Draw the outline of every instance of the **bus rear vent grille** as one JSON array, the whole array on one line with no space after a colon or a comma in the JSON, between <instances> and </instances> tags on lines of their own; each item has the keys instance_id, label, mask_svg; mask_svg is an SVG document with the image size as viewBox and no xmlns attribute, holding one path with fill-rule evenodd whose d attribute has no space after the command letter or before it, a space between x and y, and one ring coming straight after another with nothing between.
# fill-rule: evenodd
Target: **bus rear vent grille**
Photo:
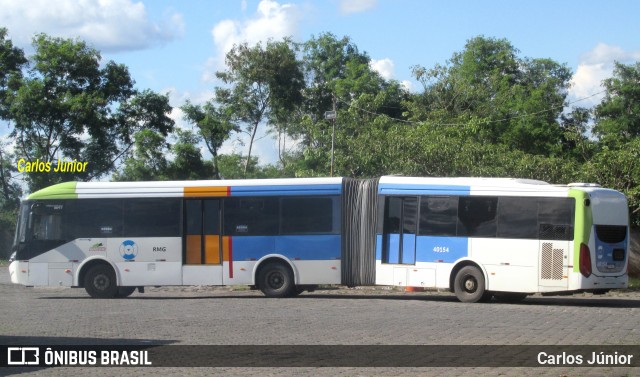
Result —
<instances>
[{"instance_id":1,"label":"bus rear vent grille","mask_svg":"<svg viewBox=\"0 0 640 377\"><path fill-rule=\"evenodd\" d=\"M541 261L541 279L556 280L562 280L563 276L563 249L553 249L552 243L543 243Z\"/></svg>"}]
</instances>

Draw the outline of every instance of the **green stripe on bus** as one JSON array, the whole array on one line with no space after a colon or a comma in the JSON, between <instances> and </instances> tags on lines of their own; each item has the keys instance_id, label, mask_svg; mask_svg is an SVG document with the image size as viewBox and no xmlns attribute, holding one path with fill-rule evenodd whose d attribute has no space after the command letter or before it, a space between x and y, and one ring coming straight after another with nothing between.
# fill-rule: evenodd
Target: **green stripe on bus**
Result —
<instances>
[{"instance_id":1,"label":"green stripe on bus","mask_svg":"<svg viewBox=\"0 0 640 377\"><path fill-rule=\"evenodd\" d=\"M570 189L568 196L575 198L575 218L574 241L574 253L573 272L580 272L579 267L580 247L581 243L588 244L593 223L592 211L590 206L585 205L586 200L590 198L588 193L580 190Z\"/></svg>"},{"instance_id":2,"label":"green stripe on bus","mask_svg":"<svg viewBox=\"0 0 640 377\"><path fill-rule=\"evenodd\" d=\"M34 199L77 199L78 195L76 192L76 182L66 182L47 187L31 194L28 197L29 200Z\"/></svg>"}]
</instances>

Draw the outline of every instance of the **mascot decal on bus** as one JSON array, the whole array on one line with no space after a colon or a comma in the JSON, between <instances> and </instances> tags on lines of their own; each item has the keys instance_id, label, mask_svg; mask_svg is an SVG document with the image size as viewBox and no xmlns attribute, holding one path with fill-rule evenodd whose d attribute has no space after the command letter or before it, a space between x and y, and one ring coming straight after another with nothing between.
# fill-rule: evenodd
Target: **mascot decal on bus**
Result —
<instances>
[{"instance_id":1,"label":"mascot decal on bus","mask_svg":"<svg viewBox=\"0 0 640 377\"><path fill-rule=\"evenodd\" d=\"M138 253L138 246L134 241L130 240L125 240L120 246L119 250L120 254L125 260L129 261L134 260Z\"/></svg>"}]
</instances>

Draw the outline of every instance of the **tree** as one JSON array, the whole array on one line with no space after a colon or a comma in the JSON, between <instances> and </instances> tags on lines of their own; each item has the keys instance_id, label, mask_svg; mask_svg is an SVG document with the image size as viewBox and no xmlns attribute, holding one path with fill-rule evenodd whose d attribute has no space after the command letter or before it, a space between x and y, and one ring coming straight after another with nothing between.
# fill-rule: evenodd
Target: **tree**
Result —
<instances>
[{"instance_id":1,"label":"tree","mask_svg":"<svg viewBox=\"0 0 640 377\"><path fill-rule=\"evenodd\" d=\"M347 37L339 39L332 34L327 33L311 39L303 45L303 65L307 84L304 93L305 100L296 124L288 128L289 135L299 140L302 149L299 154L304 162L294 164L299 174L310 175L326 175L329 171L332 134L332 124L323 118L325 111L335 108L337 112L337 123L335 143L336 169L337 174L355 175L359 174L360 168L346 164L350 154L355 153L350 142L374 123L385 117L403 118L403 101L407 99L408 95L398 82L385 80L370 67L371 60L367 54L363 52Z\"/></svg>"},{"instance_id":2,"label":"tree","mask_svg":"<svg viewBox=\"0 0 640 377\"><path fill-rule=\"evenodd\" d=\"M204 161L200 150L197 146L199 140L195 134L187 130L176 129L177 142L171 148L175 156L174 160L171 162L167 171L171 180L186 180L211 179L214 173L214 166L212 162Z\"/></svg>"},{"instance_id":3,"label":"tree","mask_svg":"<svg viewBox=\"0 0 640 377\"><path fill-rule=\"evenodd\" d=\"M118 181L147 181L168 180L167 172L169 164L165 156L170 152L164 136L157 132L147 129L140 131L134 135L134 144L133 149L124 160L122 166L121 171L114 173L113 180Z\"/></svg>"},{"instance_id":4,"label":"tree","mask_svg":"<svg viewBox=\"0 0 640 377\"><path fill-rule=\"evenodd\" d=\"M133 88L133 82L126 67L110 61L101 66L101 53L79 40L52 38L42 34L34 36L33 45L36 53L29 59L29 69L25 76L16 81L14 89L8 92L6 99L8 110L7 118L14 127L11 136L17 140L16 152L28 162L51 163L49 172L25 172L31 191L65 180L87 180L104 175L114 169L115 163L133 144L133 135L140 130L149 129L165 135L172 130L174 122L167 116L171 109L168 103L168 96L154 93L148 90L140 92ZM57 162L74 160L88 162L85 171L58 173L53 171Z\"/></svg>"},{"instance_id":5,"label":"tree","mask_svg":"<svg viewBox=\"0 0 640 377\"><path fill-rule=\"evenodd\" d=\"M215 102L209 101L204 106L194 105L188 102L181 108L185 114L184 119L187 121L196 125L199 133L212 156L213 166L213 176L217 179L221 179L218 164L218 152L224 142L231 136L231 132L237 132L240 130L238 126L231 122L228 115L215 106Z\"/></svg>"},{"instance_id":6,"label":"tree","mask_svg":"<svg viewBox=\"0 0 640 377\"><path fill-rule=\"evenodd\" d=\"M606 91L603 101L596 107L595 112L596 124L594 127L594 133L602 138L607 142L616 139L620 139L624 142L636 137L640 136L640 61L633 64L626 65L616 62L612 77L602 81Z\"/></svg>"},{"instance_id":7,"label":"tree","mask_svg":"<svg viewBox=\"0 0 640 377\"><path fill-rule=\"evenodd\" d=\"M27 62L22 50L13 46L12 41L7 36L7 28L0 28L0 119L7 119L8 113L7 95L9 90L15 90L15 85L22 76L22 69Z\"/></svg>"},{"instance_id":8,"label":"tree","mask_svg":"<svg viewBox=\"0 0 640 377\"><path fill-rule=\"evenodd\" d=\"M215 73L228 87L219 87L215 89L217 102L221 104L223 112L230 115L233 122L238 126L243 125L250 138L244 172L247 173L251 157L253 144L260 124L266 122L272 125L276 122L277 116L282 117L287 113L292 111L302 100L301 92L304 86L303 76L291 41L286 39L279 42L269 41L264 48L260 43L253 47L245 44L236 45L226 56L227 71Z\"/></svg>"},{"instance_id":9,"label":"tree","mask_svg":"<svg viewBox=\"0 0 640 377\"><path fill-rule=\"evenodd\" d=\"M211 179L213 172L213 164L203 160L201 152L197 147L198 137L190 131L178 129L175 130L176 141L173 145L169 144L163 134L146 129L138 132L134 137L135 142L133 149L124 160L121 171L114 174L113 179L117 181L147 181L178 180ZM173 154L173 160L168 160L167 156Z\"/></svg>"},{"instance_id":10,"label":"tree","mask_svg":"<svg viewBox=\"0 0 640 377\"><path fill-rule=\"evenodd\" d=\"M498 143L533 154L556 156L562 153L562 130L557 120L563 109L572 72L566 66L549 59L520 58L518 50L505 39L477 37L468 41L463 51L455 53L446 66L438 65L432 69L414 66L414 75L423 85L424 93L419 95L411 109L412 120L431 121L437 124L463 124L474 118L481 119L481 131L474 137L485 142Z\"/></svg>"}]
</instances>

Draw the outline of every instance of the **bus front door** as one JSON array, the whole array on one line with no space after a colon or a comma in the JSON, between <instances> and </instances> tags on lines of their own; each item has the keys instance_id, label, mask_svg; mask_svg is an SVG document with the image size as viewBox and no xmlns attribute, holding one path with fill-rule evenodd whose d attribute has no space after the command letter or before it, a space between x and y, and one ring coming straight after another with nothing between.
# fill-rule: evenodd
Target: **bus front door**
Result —
<instances>
[{"instance_id":1,"label":"bus front door","mask_svg":"<svg viewBox=\"0 0 640 377\"><path fill-rule=\"evenodd\" d=\"M222 285L223 270L222 265L222 240L220 226L220 199L187 199L184 207L183 266L183 285Z\"/></svg>"}]
</instances>

